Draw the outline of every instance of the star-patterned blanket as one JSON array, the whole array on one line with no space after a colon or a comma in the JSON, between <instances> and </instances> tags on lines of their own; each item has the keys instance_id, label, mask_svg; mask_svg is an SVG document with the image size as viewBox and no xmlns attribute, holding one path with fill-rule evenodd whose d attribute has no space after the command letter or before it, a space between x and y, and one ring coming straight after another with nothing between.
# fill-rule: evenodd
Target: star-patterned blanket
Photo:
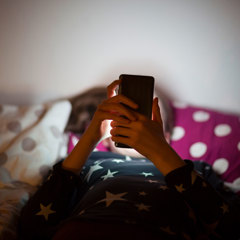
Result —
<instances>
[{"instance_id":1,"label":"star-patterned blanket","mask_svg":"<svg viewBox=\"0 0 240 240\"><path fill-rule=\"evenodd\" d=\"M20 234L23 239L48 239L53 236L60 225L75 219L82 221L95 221L111 223L144 226L165 239L194 239L198 236L206 236L210 239L230 239L237 239L240 220L240 205L237 196L225 191L221 182L206 163L186 161L187 165L168 174L165 178L149 160L123 156L109 152L92 152L80 175L76 175L61 168L61 162L55 165L53 170L46 181L23 209L20 221Z\"/></svg>"}]
</instances>

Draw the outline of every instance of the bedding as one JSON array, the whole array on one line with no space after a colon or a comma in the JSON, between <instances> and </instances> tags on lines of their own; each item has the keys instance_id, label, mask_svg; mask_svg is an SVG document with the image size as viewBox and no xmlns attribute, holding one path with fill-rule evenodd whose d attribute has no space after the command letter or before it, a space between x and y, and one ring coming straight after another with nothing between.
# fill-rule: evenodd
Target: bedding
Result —
<instances>
[{"instance_id":1,"label":"bedding","mask_svg":"<svg viewBox=\"0 0 240 240\"><path fill-rule=\"evenodd\" d=\"M71 106L70 102L65 100L49 103L29 106L1 105L0 110L0 239L8 239L6 240L16 239L16 232L17 220L21 209L29 198L30 195L34 193L43 180L49 169L59 160L67 154L66 142L66 138L63 134L65 128L71 111Z\"/></svg>"},{"instance_id":2,"label":"bedding","mask_svg":"<svg viewBox=\"0 0 240 240\"><path fill-rule=\"evenodd\" d=\"M211 165L213 169L220 177L224 182L224 184L232 190L240 195L240 115L230 114L209 109L185 104L176 101L172 106L175 121L173 131L171 138L171 145L180 156L185 159L200 160L205 162Z\"/></svg>"},{"instance_id":3,"label":"bedding","mask_svg":"<svg viewBox=\"0 0 240 240\"><path fill-rule=\"evenodd\" d=\"M41 183L51 167L67 155L73 148L88 125L98 105L106 96L104 87L100 88L94 88L73 97L60 99L42 104L18 107L14 105L0 105L0 240L13 240L17 238L16 231L19 214L22 208ZM178 103L171 104L160 96L157 97L162 100L161 105L165 130L172 134L170 143L174 149L178 152L181 157L196 160L200 160L208 163L212 165L213 169L224 181L226 186L238 193L240 192L240 117L237 115L232 115L206 109ZM101 141L96 147L95 151L109 151Z\"/></svg>"}]
</instances>

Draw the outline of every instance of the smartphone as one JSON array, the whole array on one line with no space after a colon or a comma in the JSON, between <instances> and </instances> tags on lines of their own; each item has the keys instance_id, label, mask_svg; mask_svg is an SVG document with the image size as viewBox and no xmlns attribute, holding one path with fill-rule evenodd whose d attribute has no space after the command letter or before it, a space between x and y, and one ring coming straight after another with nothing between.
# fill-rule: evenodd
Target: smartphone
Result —
<instances>
[{"instance_id":1,"label":"smartphone","mask_svg":"<svg viewBox=\"0 0 240 240\"><path fill-rule=\"evenodd\" d=\"M154 83L154 79L152 76L130 75L126 74L122 74L118 77L121 81L120 86L119 84L118 94L121 94L127 97L132 100L137 104L138 104L138 109L134 110L144 115L150 119L151 119L152 115L152 105L153 99ZM126 148L132 148L124 144L115 142L115 146L117 147Z\"/></svg>"}]
</instances>

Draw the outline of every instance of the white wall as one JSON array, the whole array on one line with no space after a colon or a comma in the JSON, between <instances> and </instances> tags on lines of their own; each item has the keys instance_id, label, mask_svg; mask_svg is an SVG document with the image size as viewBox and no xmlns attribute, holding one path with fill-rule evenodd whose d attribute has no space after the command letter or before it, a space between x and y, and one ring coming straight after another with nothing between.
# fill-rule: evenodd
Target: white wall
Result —
<instances>
[{"instance_id":1,"label":"white wall","mask_svg":"<svg viewBox=\"0 0 240 240\"><path fill-rule=\"evenodd\" d=\"M194 104L240 113L240 0L234 0L135 0L39 0L0 0L0 103L14 102L21 103L37 102L51 98L74 94L95 85L106 84L117 78L121 73L145 74L153 75L158 85L162 87L172 98Z\"/></svg>"}]
</instances>

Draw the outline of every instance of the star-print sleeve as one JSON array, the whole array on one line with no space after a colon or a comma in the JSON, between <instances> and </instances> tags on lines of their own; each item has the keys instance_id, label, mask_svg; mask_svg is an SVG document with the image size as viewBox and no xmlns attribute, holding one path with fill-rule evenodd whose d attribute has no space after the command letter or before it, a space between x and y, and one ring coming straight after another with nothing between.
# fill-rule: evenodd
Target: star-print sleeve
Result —
<instances>
[{"instance_id":1,"label":"star-print sleeve","mask_svg":"<svg viewBox=\"0 0 240 240\"><path fill-rule=\"evenodd\" d=\"M23 209L21 213L19 225L19 229L20 239L28 240L31 239L37 240L38 239L51 239L51 235L55 232L58 224L70 214L76 203L77 198L80 193L79 186L82 182L80 177L69 171L62 169L61 162L55 165L47 180L31 198Z\"/></svg>"},{"instance_id":2,"label":"star-print sleeve","mask_svg":"<svg viewBox=\"0 0 240 240\"><path fill-rule=\"evenodd\" d=\"M174 171L170 172L165 178L168 187L173 189L177 191L194 211L197 216L198 216L206 235L211 236L222 239L239 239L240 235L240 207L239 200L228 201L224 199L221 195L216 192L211 185L202 178L193 168L193 164L191 161L185 160L187 164L183 167L179 168Z\"/></svg>"}]
</instances>

